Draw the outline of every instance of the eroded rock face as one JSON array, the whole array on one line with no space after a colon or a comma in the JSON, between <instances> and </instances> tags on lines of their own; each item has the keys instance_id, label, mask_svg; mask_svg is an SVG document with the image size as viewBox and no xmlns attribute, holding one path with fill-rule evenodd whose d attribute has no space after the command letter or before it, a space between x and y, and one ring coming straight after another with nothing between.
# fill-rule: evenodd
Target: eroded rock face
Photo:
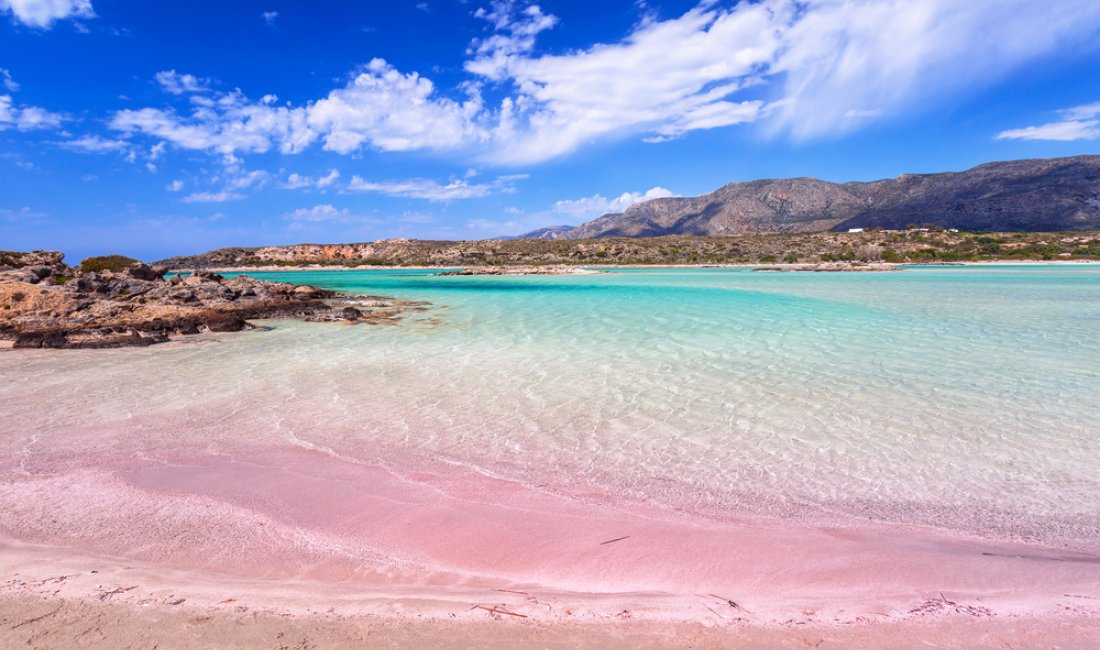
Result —
<instances>
[{"instance_id":1,"label":"eroded rock face","mask_svg":"<svg viewBox=\"0 0 1100 650\"><path fill-rule=\"evenodd\" d=\"M243 275L230 279L208 272L164 278L165 270L139 263L119 271L80 272L64 265L61 253L37 252L33 253L3 253L0 270L0 339L13 341L14 348L95 348L149 345L169 340L173 336L198 334L204 332L234 332L253 327L246 321L256 318L307 318L311 320L359 322L392 322L401 310L414 304L379 298L379 305L365 309L329 304L335 293L311 287L258 280Z\"/></svg>"}]
</instances>

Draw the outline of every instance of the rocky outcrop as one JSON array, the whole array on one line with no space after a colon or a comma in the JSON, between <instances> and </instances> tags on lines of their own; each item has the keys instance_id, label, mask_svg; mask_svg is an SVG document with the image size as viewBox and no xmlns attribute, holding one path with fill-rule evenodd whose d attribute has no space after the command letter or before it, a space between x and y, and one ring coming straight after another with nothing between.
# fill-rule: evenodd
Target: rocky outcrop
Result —
<instances>
[{"instance_id":1,"label":"rocky outcrop","mask_svg":"<svg viewBox=\"0 0 1100 650\"><path fill-rule=\"evenodd\" d=\"M167 341L170 337L208 332L232 332L250 328L249 319L290 317L353 322L387 322L414 304L377 298L360 298L372 305L364 309L334 303L335 293L311 287L258 280L243 275L231 279L206 271L163 278L165 270L138 263L119 270L83 272L65 266L59 253L36 252L29 254L3 254L0 271L0 340L8 340L14 348L95 348L146 345Z\"/></svg>"},{"instance_id":2,"label":"rocky outcrop","mask_svg":"<svg viewBox=\"0 0 1100 650\"><path fill-rule=\"evenodd\" d=\"M838 184L811 178L780 179L730 183L710 194L689 198L662 198L635 204L623 212L605 215L558 236L567 239L677 235L721 236L742 233L802 232L864 228L904 229L911 224L984 231L1060 231L1100 229L1100 156L1080 156L1067 158L989 163L963 172L932 174L906 174L895 179Z\"/></svg>"}]
</instances>

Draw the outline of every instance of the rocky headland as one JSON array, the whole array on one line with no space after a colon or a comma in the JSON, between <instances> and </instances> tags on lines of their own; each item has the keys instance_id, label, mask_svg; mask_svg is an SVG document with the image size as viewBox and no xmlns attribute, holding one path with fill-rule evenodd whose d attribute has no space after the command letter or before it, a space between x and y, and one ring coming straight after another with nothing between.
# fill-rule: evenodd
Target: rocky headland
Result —
<instances>
[{"instance_id":1,"label":"rocky headland","mask_svg":"<svg viewBox=\"0 0 1100 650\"><path fill-rule=\"evenodd\" d=\"M0 252L0 342L15 348L102 348L149 345L164 342L174 337L211 332L232 332L251 328L248 319L290 318L357 323L394 322L404 310L420 308L419 304L368 296L339 297L333 292L312 287L259 280L245 276L230 278L204 271L165 278L167 269L116 256L86 260L77 268L67 266L60 252L37 251L29 253Z\"/></svg>"}]
</instances>

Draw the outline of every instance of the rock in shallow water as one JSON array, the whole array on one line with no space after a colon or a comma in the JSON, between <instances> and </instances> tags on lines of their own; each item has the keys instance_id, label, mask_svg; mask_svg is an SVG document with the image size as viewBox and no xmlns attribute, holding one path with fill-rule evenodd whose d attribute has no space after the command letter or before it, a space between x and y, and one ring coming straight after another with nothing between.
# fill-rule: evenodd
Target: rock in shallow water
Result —
<instances>
[{"instance_id":1,"label":"rock in shallow water","mask_svg":"<svg viewBox=\"0 0 1100 650\"><path fill-rule=\"evenodd\" d=\"M326 303L335 293L313 287L259 280L242 275L231 279L205 271L186 277L163 278L164 270L137 263L123 269L80 272L61 263L61 253L40 252L31 254L6 253L0 270L0 340L12 341L13 348L93 348L149 345L169 340L172 335L191 335L203 332L235 332L253 327L246 320L254 318L302 318L321 321L393 322L406 303L383 299L378 313L365 314L361 309ZM52 278L49 284L40 281L44 278Z\"/></svg>"}]
</instances>

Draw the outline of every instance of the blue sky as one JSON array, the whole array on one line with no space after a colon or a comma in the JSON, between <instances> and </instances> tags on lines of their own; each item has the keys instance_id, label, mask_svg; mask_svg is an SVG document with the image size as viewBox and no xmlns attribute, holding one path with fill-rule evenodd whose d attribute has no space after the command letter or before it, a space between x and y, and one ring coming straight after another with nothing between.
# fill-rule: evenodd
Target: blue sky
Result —
<instances>
[{"instance_id":1,"label":"blue sky","mask_svg":"<svg viewBox=\"0 0 1100 650\"><path fill-rule=\"evenodd\" d=\"M902 173L959 170L990 160L1096 153L1100 132L1100 2L1093 0L764 0L757 2L622 0L585 1L451 0L354 2L157 0L0 0L0 249L58 248L71 260L116 251L148 260L232 245L357 241L395 237L476 239L522 232L550 224L582 222L647 197L704 194L732 180L809 175L836 181L877 179Z\"/></svg>"}]
</instances>

